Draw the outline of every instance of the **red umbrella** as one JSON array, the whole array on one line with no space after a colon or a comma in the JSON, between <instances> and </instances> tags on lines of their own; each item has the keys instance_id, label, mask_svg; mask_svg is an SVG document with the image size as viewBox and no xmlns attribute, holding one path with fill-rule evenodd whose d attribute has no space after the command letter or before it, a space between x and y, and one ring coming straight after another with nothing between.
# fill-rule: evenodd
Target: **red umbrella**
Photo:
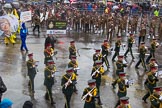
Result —
<instances>
[{"instance_id":1,"label":"red umbrella","mask_svg":"<svg viewBox=\"0 0 162 108\"><path fill-rule=\"evenodd\" d=\"M107 5L112 5L114 3L110 2L107 2Z\"/></svg>"}]
</instances>

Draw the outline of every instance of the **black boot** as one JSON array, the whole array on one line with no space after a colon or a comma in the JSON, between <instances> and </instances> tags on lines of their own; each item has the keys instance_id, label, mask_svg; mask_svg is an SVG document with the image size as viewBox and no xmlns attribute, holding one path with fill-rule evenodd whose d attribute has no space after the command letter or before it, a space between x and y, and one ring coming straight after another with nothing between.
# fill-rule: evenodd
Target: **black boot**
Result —
<instances>
[{"instance_id":1,"label":"black boot","mask_svg":"<svg viewBox=\"0 0 162 108\"><path fill-rule=\"evenodd\" d=\"M45 96L45 100L49 100L48 94L46 92Z\"/></svg>"},{"instance_id":2,"label":"black boot","mask_svg":"<svg viewBox=\"0 0 162 108\"><path fill-rule=\"evenodd\" d=\"M101 101L100 96L98 98L98 105L103 105Z\"/></svg>"}]
</instances>

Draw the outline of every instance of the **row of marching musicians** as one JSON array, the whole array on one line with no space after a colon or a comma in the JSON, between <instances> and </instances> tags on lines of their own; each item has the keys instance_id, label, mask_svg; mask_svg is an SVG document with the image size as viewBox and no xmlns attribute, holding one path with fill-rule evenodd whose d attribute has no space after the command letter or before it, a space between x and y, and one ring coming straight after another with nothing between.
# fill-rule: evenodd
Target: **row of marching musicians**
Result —
<instances>
[{"instance_id":1,"label":"row of marching musicians","mask_svg":"<svg viewBox=\"0 0 162 108\"><path fill-rule=\"evenodd\" d=\"M96 98L98 101L98 105L102 105L102 103L100 97L100 91L101 77L104 72L103 65L103 63L105 63L107 67L107 71L108 70L110 66L108 61L107 58L110 47L106 39L104 42L102 46L101 45L102 51L102 55L98 49L97 49L95 54L93 55L94 65L93 63L92 74L91 72L92 79L88 81L88 83L89 87L85 88L83 93L82 100L85 100L85 103L84 108L95 108L95 102ZM76 60L76 54L77 52L74 41L70 41L69 54L69 59L71 60L68 64L68 69L66 70L66 74L62 77L61 81L62 91L65 96L66 101L65 106L65 108L70 108L70 100L73 93L73 92L77 93L76 85L77 81L77 72L78 64ZM118 94L119 100L115 107L120 108L125 108L122 106L126 106L131 107L128 103L128 97L126 97L127 91L127 89L131 83L131 81L126 80L125 76L124 69L127 65L126 66L123 62L123 56L118 56L118 61L116 61L117 68L116 73L119 77L112 84L114 88L117 83L118 85L118 91L117 96ZM55 104L52 97L52 87L54 83L54 77L56 70L55 64L53 60L54 50L51 49L51 45L49 44L48 44L44 51L45 59L45 63L46 65L44 73L45 77L44 82L45 87L46 85L46 90L45 99L50 101L51 105ZM145 85L149 88L149 92L143 97L144 102L146 102L146 100L150 95L151 105L152 106L156 105L157 107L154 108L160 108L161 99L160 95L156 93L158 87L156 87L156 83L158 80L156 76L155 77L155 72L158 71L156 67L150 64L150 72L148 73L148 77L146 81L145 80ZM29 81L30 92L33 96L35 92L34 89L34 79L36 74L37 68L37 63L38 62L33 59L33 53L29 54L28 53L29 59L27 62ZM151 63L154 63L153 59L151 59ZM153 95L157 95L157 96L153 96ZM158 95L159 98L157 98Z\"/></svg>"},{"instance_id":2,"label":"row of marching musicians","mask_svg":"<svg viewBox=\"0 0 162 108\"><path fill-rule=\"evenodd\" d=\"M107 71L109 71L110 65L107 58L110 49L110 45L109 45L107 40L104 40L104 42L101 46L102 50L102 54L100 53L100 49L96 49L96 53L93 56L93 60L94 62L91 74L92 77L93 78L88 81L88 87L85 88L83 92L82 99L83 100L85 100L84 108L96 108L96 102L95 102L97 99L97 104L101 106L102 106L101 98L100 97L100 93L101 77L104 73L105 72L103 66L103 64L104 62L107 68ZM66 100L65 108L70 108L70 99L73 93L75 86L76 82L75 75L79 75L77 74L73 74L74 72L73 68L77 68L75 67L71 68L68 70L66 75L64 75L62 79L63 93L65 94ZM124 95L119 89L118 95L120 100L117 105L116 107L120 108L121 107L130 106L128 102L129 97L126 97L126 93L124 90ZM125 73L121 72L123 73L119 73L119 79L121 79L122 80L118 80L113 84L117 83L119 84L119 88L120 86L123 88L120 88L126 90L126 86L128 87L130 82L128 80L124 86L122 81L124 80L125 83L125 80L123 76L124 75L125 77ZM70 58L74 56L76 57L77 49L76 51L75 43L76 42L72 41L70 46L69 49L70 54L69 57ZM121 60L122 62L122 59L119 59L119 61ZM122 57L120 56L119 56L120 58Z\"/></svg>"}]
</instances>

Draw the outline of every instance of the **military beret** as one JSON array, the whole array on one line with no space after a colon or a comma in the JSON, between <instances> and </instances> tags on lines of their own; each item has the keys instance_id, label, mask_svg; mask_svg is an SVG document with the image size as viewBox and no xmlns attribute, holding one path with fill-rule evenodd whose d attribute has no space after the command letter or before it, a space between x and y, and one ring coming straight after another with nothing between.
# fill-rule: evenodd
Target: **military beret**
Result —
<instances>
[{"instance_id":1,"label":"military beret","mask_svg":"<svg viewBox=\"0 0 162 108\"><path fill-rule=\"evenodd\" d=\"M75 41L70 41L70 43L75 43Z\"/></svg>"},{"instance_id":2,"label":"military beret","mask_svg":"<svg viewBox=\"0 0 162 108\"><path fill-rule=\"evenodd\" d=\"M124 72L120 72L119 75L120 77L124 77L125 75L125 73Z\"/></svg>"},{"instance_id":3,"label":"military beret","mask_svg":"<svg viewBox=\"0 0 162 108\"><path fill-rule=\"evenodd\" d=\"M100 52L100 49L95 49L95 52Z\"/></svg>"},{"instance_id":4,"label":"military beret","mask_svg":"<svg viewBox=\"0 0 162 108\"><path fill-rule=\"evenodd\" d=\"M153 90L157 91L161 91L162 89L162 87L158 86L153 88L155 89Z\"/></svg>"},{"instance_id":5,"label":"military beret","mask_svg":"<svg viewBox=\"0 0 162 108\"><path fill-rule=\"evenodd\" d=\"M121 39L121 36L117 36L118 39Z\"/></svg>"},{"instance_id":6,"label":"military beret","mask_svg":"<svg viewBox=\"0 0 162 108\"><path fill-rule=\"evenodd\" d=\"M145 42L141 42L141 44L145 44Z\"/></svg>"},{"instance_id":7,"label":"military beret","mask_svg":"<svg viewBox=\"0 0 162 108\"><path fill-rule=\"evenodd\" d=\"M34 53L32 53L28 54L29 57L34 55L32 54Z\"/></svg>"},{"instance_id":8,"label":"military beret","mask_svg":"<svg viewBox=\"0 0 162 108\"><path fill-rule=\"evenodd\" d=\"M100 60L96 60L95 63L97 65L102 65L102 61Z\"/></svg>"},{"instance_id":9,"label":"military beret","mask_svg":"<svg viewBox=\"0 0 162 108\"><path fill-rule=\"evenodd\" d=\"M50 47L51 47L51 44L49 43L45 46Z\"/></svg>"},{"instance_id":10,"label":"military beret","mask_svg":"<svg viewBox=\"0 0 162 108\"><path fill-rule=\"evenodd\" d=\"M74 55L70 57L72 58L70 59L76 59L78 57Z\"/></svg>"},{"instance_id":11,"label":"military beret","mask_svg":"<svg viewBox=\"0 0 162 108\"><path fill-rule=\"evenodd\" d=\"M53 60L48 60L47 63L50 64L55 64Z\"/></svg>"},{"instance_id":12,"label":"military beret","mask_svg":"<svg viewBox=\"0 0 162 108\"><path fill-rule=\"evenodd\" d=\"M104 42L108 42L108 40L104 40Z\"/></svg>"},{"instance_id":13,"label":"military beret","mask_svg":"<svg viewBox=\"0 0 162 108\"><path fill-rule=\"evenodd\" d=\"M129 97L123 97L121 98L120 99L121 103L126 104L130 103L129 102L128 99L129 101Z\"/></svg>"},{"instance_id":14,"label":"military beret","mask_svg":"<svg viewBox=\"0 0 162 108\"><path fill-rule=\"evenodd\" d=\"M132 36L135 34L131 33L128 35Z\"/></svg>"},{"instance_id":15,"label":"military beret","mask_svg":"<svg viewBox=\"0 0 162 108\"><path fill-rule=\"evenodd\" d=\"M151 67L151 70L157 70L157 67Z\"/></svg>"},{"instance_id":16,"label":"military beret","mask_svg":"<svg viewBox=\"0 0 162 108\"><path fill-rule=\"evenodd\" d=\"M67 69L66 72L74 72L74 69L71 67Z\"/></svg>"},{"instance_id":17,"label":"military beret","mask_svg":"<svg viewBox=\"0 0 162 108\"><path fill-rule=\"evenodd\" d=\"M156 61L156 59L155 58L151 58L150 62L151 61Z\"/></svg>"},{"instance_id":18,"label":"military beret","mask_svg":"<svg viewBox=\"0 0 162 108\"><path fill-rule=\"evenodd\" d=\"M91 79L89 80L88 81L88 85L92 85L96 83L96 80L95 79Z\"/></svg>"},{"instance_id":19,"label":"military beret","mask_svg":"<svg viewBox=\"0 0 162 108\"><path fill-rule=\"evenodd\" d=\"M118 58L123 58L124 56L123 55L119 55Z\"/></svg>"}]
</instances>

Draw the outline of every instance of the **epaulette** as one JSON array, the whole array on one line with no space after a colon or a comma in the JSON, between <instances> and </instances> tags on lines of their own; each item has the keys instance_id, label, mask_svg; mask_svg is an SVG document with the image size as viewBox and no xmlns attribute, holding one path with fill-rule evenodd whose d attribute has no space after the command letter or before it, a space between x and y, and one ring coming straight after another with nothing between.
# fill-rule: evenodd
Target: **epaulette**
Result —
<instances>
[{"instance_id":1,"label":"epaulette","mask_svg":"<svg viewBox=\"0 0 162 108\"><path fill-rule=\"evenodd\" d=\"M61 77L66 78L64 79L68 80L67 76L66 75L66 74Z\"/></svg>"},{"instance_id":2,"label":"epaulette","mask_svg":"<svg viewBox=\"0 0 162 108\"><path fill-rule=\"evenodd\" d=\"M118 78L117 81L117 83L121 82L121 79Z\"/></svg>"},{"instance_id":3,"label":"epaulette","mask_svg":"<svg viewBox=\"0 0 162 108\"><path fill-rule=\"evenodd\" d=\"M152 75L152 72L147 72L146 74L149 76L150 75Z\"/></svg>"}]
</instances>

